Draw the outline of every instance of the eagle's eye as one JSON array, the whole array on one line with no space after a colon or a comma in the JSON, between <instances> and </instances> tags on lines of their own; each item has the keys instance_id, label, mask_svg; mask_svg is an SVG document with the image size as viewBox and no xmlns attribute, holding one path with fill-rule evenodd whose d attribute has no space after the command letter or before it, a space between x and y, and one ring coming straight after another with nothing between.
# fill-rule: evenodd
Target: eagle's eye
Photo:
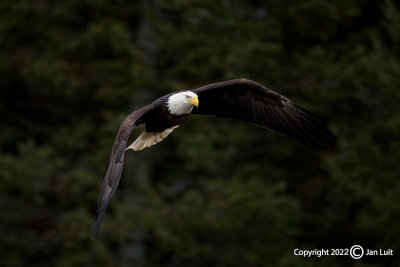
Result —
<instances>
[{"instance_id":1,"label":"eagle's eye","mask_svg":"<svg viewBox=\"0 0 400 267\"><path fill-rule=\"evenodd\" d=\"M187 98L185 99L190 99L192 97L188 95L184 96Z\"/></svg>"}]
</instances>

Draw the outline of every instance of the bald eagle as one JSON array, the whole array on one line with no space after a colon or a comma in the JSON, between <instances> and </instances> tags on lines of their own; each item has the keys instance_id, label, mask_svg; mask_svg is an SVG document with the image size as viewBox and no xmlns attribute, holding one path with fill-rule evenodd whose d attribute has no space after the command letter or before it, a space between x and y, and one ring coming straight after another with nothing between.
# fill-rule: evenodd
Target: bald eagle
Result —
<instances>
[{"instance_id":1,"label":"bald eagle","mask_svg":"<svg viewBox=\"0 0 400 267\"><path fill-rule=\"evenodd\" d=\"M122 122L110 153L108 165L98 201L95 223L92 230L92 241L96 238L102 219L112 197L119 183L124 162L125 151L131 149L135 151L149 147L163 140L175 129L188 119L191 114L213 115L219 118L234 119L254 124L301 141L305 145L319 151L326 148L334 148L337 138L328 130L321 125L318 116L292 102L287 98L257 83L247 79L236 79L233 80L210 84L191 91L174 92L166 95L156 100L152 103L133 112ZM145 130L130 146L126 147L128 138L133 129L145 124Z\"/></svg>"}]
</instances>

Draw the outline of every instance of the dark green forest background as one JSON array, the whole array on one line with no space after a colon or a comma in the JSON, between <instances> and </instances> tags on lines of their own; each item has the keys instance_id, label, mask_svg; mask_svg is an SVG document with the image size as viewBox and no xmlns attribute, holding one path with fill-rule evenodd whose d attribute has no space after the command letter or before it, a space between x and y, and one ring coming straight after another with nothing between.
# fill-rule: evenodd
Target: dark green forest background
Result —
<instances>
[{"instance_id":1,"label":"dark green forest background","mask_svg":"<svg viewBox=\"0 0 400 267\"><path fill-rule=\"evenodd\" d=\"M0 266L400 266L400 12L400 5L394 1L348 0L259 1L237 0L204 1L162 0L145 1L71 0L56 3L48 0L28 1L13 0L0 2ZM169 92L196 88L205 84L242 77L251 79L280 93L325 118L328 126L339 139L336 152L318 154L293 140L244 123L194 115L164 141L141 152L128 152L121 184L108 209L96 243L89 242L100 185L105 173L108 155L121 121L132 111ZM348 248L356 244L371 249L394 249L394 256L364 257L357 261L346 255L305 258L292 254L294 249ZM143 129L136 129L131 139L135 138Z\"/></svg>"}]
</instances>

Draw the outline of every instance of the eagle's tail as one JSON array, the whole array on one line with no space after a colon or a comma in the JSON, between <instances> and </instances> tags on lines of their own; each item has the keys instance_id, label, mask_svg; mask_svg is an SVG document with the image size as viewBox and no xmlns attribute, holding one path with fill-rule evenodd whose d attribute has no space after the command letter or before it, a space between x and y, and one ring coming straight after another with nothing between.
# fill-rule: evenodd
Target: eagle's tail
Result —
<instances>
[{"instance_id":1,"label":"eagle's tail","mask_svg":"<svg viewBox=\"0 0 400 267\"><path fill-rule=\"evenodd\" d=\"M135 151L141 150L147 147L153 146L154 145L158 143L164 139L175 129L180 125L178 125L164 130L160 132L148 132L144 131L130 146L125 149L126 150L132 149Z\"/></svg>"}]
</instances>

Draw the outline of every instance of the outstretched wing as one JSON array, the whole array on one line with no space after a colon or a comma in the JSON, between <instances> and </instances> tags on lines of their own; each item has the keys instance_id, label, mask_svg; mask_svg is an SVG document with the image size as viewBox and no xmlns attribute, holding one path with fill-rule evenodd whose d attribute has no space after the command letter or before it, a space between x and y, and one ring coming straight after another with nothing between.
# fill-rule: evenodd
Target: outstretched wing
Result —
<instances>
[{"instance_id":1,"label":"outstretched wing","mask_svg":"<svg viewBox=\"0 0 400 267\"><path fill-rule=\"evenodd\" d=\"M321 125L321 121L318 116L307 110L299 106L283 96L266 88L265 87L250 80L244 79L237 79L228 81L206 85L192 91L198 95L199 102L199 106L192 111L193 114L212 115L221 118L234 119L252 123L287 136L298 139L307 146L312 147L318 151L328 148L334 148L336 141L336 137L327 129Z\"/></svg>"},{"instance_id":2,"label":"outstretched wing","mask_svg":"<svg viewBox=\"0 0 400 267\"><path fill-rule=\"evenodd\" d=\"M123 167L126 144L132 130L145 123L142 120L143 115L153 108L153 105L148 105L132 113L125 119L121 125L117 135L112 149L110 153L108 165L105 177L102 184L97 206L95 223L92 229L92 234L91 239L94 241L99 230L100 225L105 212L113 195L116 190L119 183Z\"/></svg>"}]
</instances>

